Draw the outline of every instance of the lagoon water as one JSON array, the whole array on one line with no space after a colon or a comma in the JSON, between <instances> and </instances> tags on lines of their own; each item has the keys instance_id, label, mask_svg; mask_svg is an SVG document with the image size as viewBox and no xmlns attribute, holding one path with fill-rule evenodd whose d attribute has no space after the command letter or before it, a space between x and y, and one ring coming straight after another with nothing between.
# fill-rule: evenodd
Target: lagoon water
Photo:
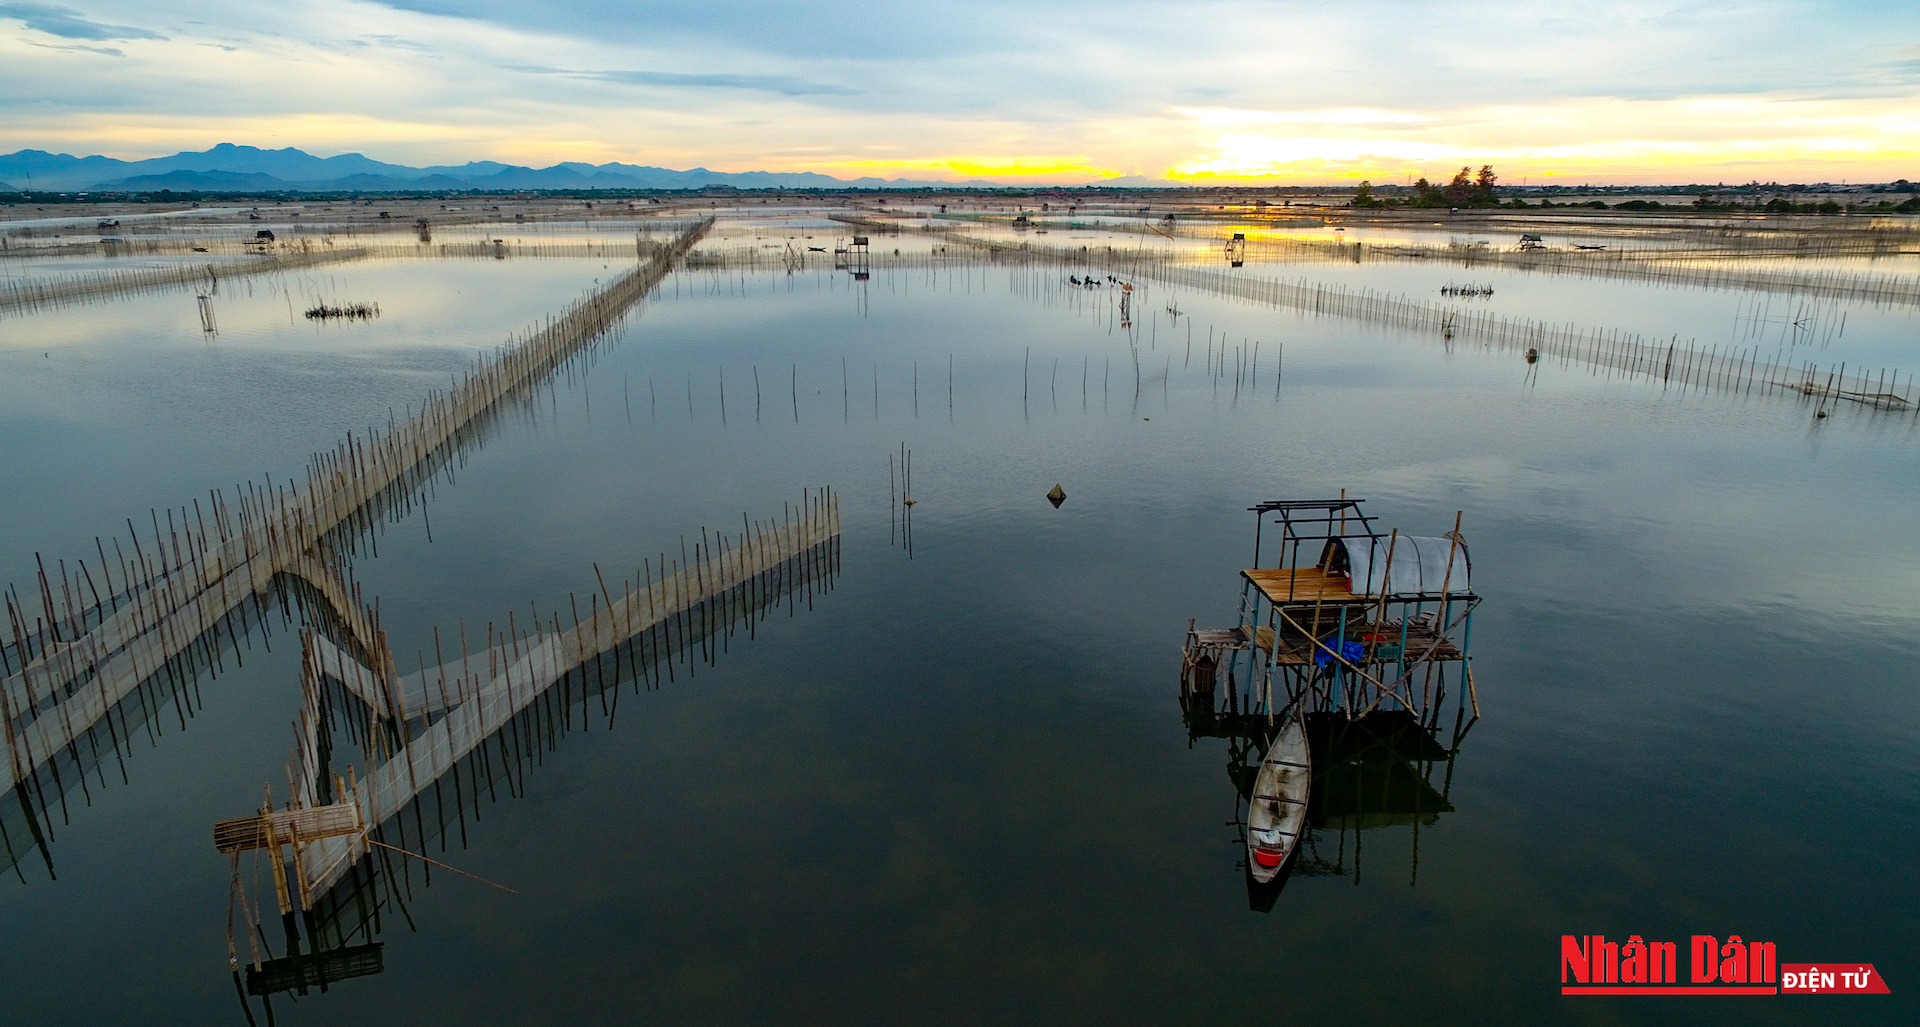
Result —
<instances>
[{"instance_id":1,"label":"lagoon water","mask_svg":"<svg viewBox=\"0 0 1920 1027\"><path fill-rule=\"evenodd\" d=\"M558 739L517 798L483 803L429 855L516 891L414 871L404 913L384 920L385 972L272 1005L277 1022L1201 1022L1308 1015L1336 1022L1806 1022L1911 1022L1920 825L1920 588L1913 496L1920 440L1912 415L1842 407L1820 421L1800 398L1672 390L1476 346L1143 285L1130 327L1119 324L1116 289L1073 289L1064 270L967 265L931 270L676 271L613 337L518 407L353 569L406 663L440 630L585 600L599 568L624 578L705 527L733 531L824 484L843 497L842 565L831 588L728 640L724 655ZM468 359L611 273L595 261L357 264L222 294L219 337L203 339L190 294L166 293L0 320L0 570L28 582L35 552L75 558L131 518L258 474L295 475L309 452L397 412ZM1481 719L1430 779L1447 809L1314 836L1312 872L1296 872L1269 911L1249 907L1226 743L1190 736L1175 699L1186 622L1232 624L1257 500L1331 496L1345 488L1387 527L1439 535L1461 510L1481 595L1472 642ZM297 640L278 629L217 676L203 677L184 731L174 713L52 815L54 838L0 883L0 988L8 1023L245 1023L226 964L228 866L208 842L211 822L257 807L262 782L282 782L299 697ZM1563 933L1680 942L1695 933L1777 942L1782 961L1873 961L1895 991L1892 999L1562 999L1554 969ZM1513 286L1588 322L1723 320L1734 296L1534 277ZM377 322L316 325L287 314L305 296L381 302ZM913 456L912 547L889 499L889 456ZM1251 375L1209 374L1222 338L1262 346ZM1900 312L1867 312L1875 357L1898 363ZM1246 269L1285 278L1316 271L1289 265Z\"/></svg>"}]
</instances>

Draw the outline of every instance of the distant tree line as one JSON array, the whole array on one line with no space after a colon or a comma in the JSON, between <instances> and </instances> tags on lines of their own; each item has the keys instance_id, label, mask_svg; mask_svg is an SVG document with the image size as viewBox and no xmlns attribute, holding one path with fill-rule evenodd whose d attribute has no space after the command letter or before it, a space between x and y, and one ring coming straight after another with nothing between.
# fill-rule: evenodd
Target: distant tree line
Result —
<instances>
[{"instance_id":1,"label":"distant tree line","mask_svg":"<svg viewBox=\"0 0 1920 1027\"><path fill-rule=\"evenodd\" d=\"M1778 193L1803 191L1806 187L1761 186L1757 181L1748 188L1748 195L1702 190L1689 205L1638 199L1611 204L1599 199L1557 204L1544 194L1535 205L1516 194L1502 200L1497 188L1498 179L1492 165L1482 165L1476 173L1471 166L1462 166L1446 185L1437 185L1422 176L1404 193L1393 187L1394 195L1377 195L1370 180L1360 181L1349 204L1355 208L1531 208L1570 207L1632 211L1657 211L1748 212L1794 214L1838 214L1849 211L1868 212L1920 213L1920 188L1904 179L1873 191L1908 194L1902 202L1883 200L1844 206L1836 201L1797 203ZM1776 193L1766 200L1759 199L1762 192Z\"/></svg>"},{"instance_id":2,"label":"distant tree line","mask_svg":"<svg viewBox=\"0 0 1920 1027\"><path fill-rule=\"evenodd\" d=\"M1355 207L1374 208L1400 206L1426 208L1496 207L1504 205L1496 193L1497 177L1492 165L1482 165L1476 174L1471 166L1462 166L1445 186L1436 185L1423 176L1413 184L1409 195L1384 197L1375 195L1370 181L1360 181L1350 205ZM1508 206L1526 206L1517 197Z\"/></svg>"}]
</instances>

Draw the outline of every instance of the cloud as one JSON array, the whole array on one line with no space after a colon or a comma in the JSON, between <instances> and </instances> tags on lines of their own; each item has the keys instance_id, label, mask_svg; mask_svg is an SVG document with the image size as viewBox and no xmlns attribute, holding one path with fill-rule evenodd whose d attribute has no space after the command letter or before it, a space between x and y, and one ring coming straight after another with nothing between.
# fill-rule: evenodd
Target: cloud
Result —
<instances>
[{"instance_id":1,"label":"cloud","mask_svg":"<svg viewBox=\"0 0 1920 1027\"><path fill-rule=\"evenodd\" d=\"M145 29L93 22L74 9L36 3L0 2L0 17L20 21L29 28L46 34L64 38L94 40L126 40L141 39L166 40L166 36ZM118 50L94 50L120 56Z\"/></svg>"},{"instance_id":2,"label":"cloud","mask_svg":"<svg viewBox=\"0 0 1920 1027\"><path fill-rule=\"evenodd\" d=\"M114 47L98 47L81 44L57 45L41 43L29 40L28 44L39 48L64 52L87 52L116 57L125 57L124 53L121 49Z\"/></svg>"},{"instance_id":3,"label":"cloud","mask_svg":"<svg viewBox=\"0 0 1920 1027\"><path fill-rule=\"evenodd\" d=\"M958 54L977 55L1028 47L1034 27L1009 32L1005 27L1035 16L1044 25L1050 9L1076 19L1085 15L1075 0L810 0L806 3L772 3L760 0L376 0L392 9L446 18L458 18L542 36L636 45L663 43L679 50L745 50L795 60L842 59L928 61Z\"/></svg>"},{"instance_id":4,"label":"cloud","mask_svg":"<svg viewBox=\"0 0 1920 1027\"><path fill-rule=\"evenodd\" d=\"M722 73L675 73L640 70L580 70L540 66L513 66L509 69L530 73L560 75L592 81L677 88L710 88L766 91L790 96L813 95L858 96L859 90L826 83L819 83L782 75L749 75Z\"/></svg>"},{"instance_id":5,"label":"cloud","mask_svg":"<svg viewBox=\"0 0 1920 1027\"><path fill-rule=\"evenodd\" d=\"M1535 0L1476 0L1450 7L1390 0L1199 0L1200 6L1116 0L1096 10L1058 0L1030 0L1043 14L1008 0L811 0L802 6L742 0L197 0L193 5L91 0L79 15L62 6L83 0L0 0L0 18L33 26L0 30L0 150L28 146L136 156L202 148L221 139L367 154L402 163L617 161L673 167L1021 178L1096 177L1090 169L1267 181L1448 174L1466 160L1495 163L1506 177L1560 175L1689 181L1734 177L1912 178L1920 144L1920 46L1920 4L1897 5L1867 22L1826 17L1804 0L1596 0L1570 15ZM107 24L161 18L173 41L127 45L130 61L59 49L135 32ZM1313 39L1276 58L1268 39ZM1795 61L1777 61L1780 40L1795 40Z\"/></svg>"},{"instance_id":6,"label":"cloud","mask_svg":"<svg viewBox=\"0 0 1920 1027\"><path fill-rule=\"evenodd\" d=\"M391 34L373 34L365 37L364 41L358 40L354 41L355 45L378 45L391 48L426 53L434 51L434 47L426 43Z\"/></svg>"},{"instance_id":7,"label":"cloud","mask_svg":"<svg viewBox=\"0 0 1920 1027\"><path fill-rule=\"evenodd\" d=\"M1367 108L1330 109L1290 111L1242 110L1206 108L1181 109L1182 114L1209 125L1284 124L1303 124L1337 126L1358 126L1427 125L1435 121L1433 117L1408 111Z\"/></svg>"}]
</instances>

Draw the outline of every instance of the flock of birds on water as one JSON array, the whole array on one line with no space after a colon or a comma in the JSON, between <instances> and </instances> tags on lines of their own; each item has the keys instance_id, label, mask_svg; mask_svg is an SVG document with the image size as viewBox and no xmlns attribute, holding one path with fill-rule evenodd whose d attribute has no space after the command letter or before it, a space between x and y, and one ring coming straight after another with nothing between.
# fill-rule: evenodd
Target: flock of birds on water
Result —
<instances>
[{"instance_id":1,"label":"flock of birds on water","mask_svg":"<svg viewBox=\"0 0 1920 1027\"><path fill-rule=\"evenodd\" d=\"M1084 278L1074 275L1069 275L1068 280L1072 285L1084 288L1101 288L1110 284L1125 287L1130 287L1130 283L1125 282L1112 275L1108 275L1103 279L1090 274Z\"/></svg>"}]
</instances>

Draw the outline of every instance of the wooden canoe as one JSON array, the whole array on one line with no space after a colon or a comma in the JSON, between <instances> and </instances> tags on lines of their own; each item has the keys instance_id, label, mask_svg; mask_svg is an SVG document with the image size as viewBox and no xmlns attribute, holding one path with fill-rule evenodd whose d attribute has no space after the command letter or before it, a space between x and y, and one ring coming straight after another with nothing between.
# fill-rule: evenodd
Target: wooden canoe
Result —
<instances>
[{"instance_id":1,"label":"wooden canoe","mask_svg":"<svg viewBox=\"0 0 1920 1027\"><path fill-rule=\"evenodd\" d=\"M1305 827L1311 781L1311 760L1302 715L1297 707L1286 716L1259 769L1250 802L1247 838L1249 870L1255 881L1264 884L1274 880L1296 846Z\"/></svg>"}]
</instances>

